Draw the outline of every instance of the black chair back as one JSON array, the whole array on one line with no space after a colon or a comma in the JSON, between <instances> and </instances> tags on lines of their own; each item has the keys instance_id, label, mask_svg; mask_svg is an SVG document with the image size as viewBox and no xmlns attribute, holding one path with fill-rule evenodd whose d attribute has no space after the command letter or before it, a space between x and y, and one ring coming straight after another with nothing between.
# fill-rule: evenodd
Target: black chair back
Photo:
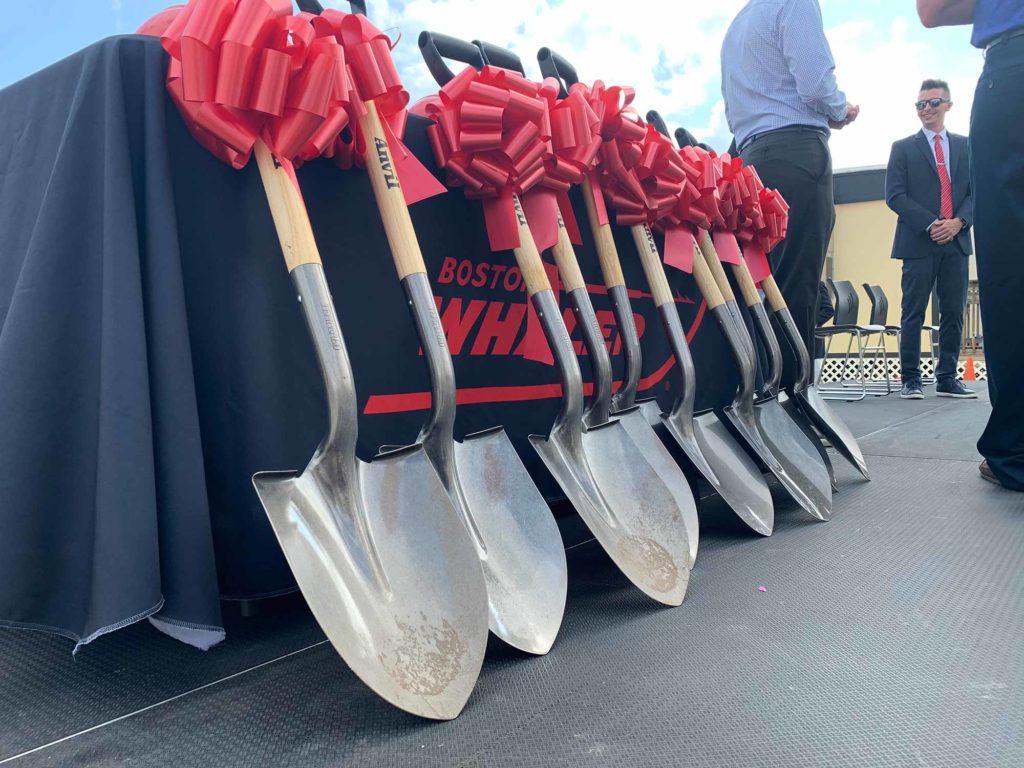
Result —
<instances>
[{"instance_id":1,"label":"black chair back","mask_svg":"<svg viewBox=\"0 0 1024 768\"><path fill-rule=\"evenodd\" d=\"M833 321L836 326L858 324L859 300L851 281L829 279L828 282L835 297L835 314Z\"/></svg>"},{"instance_id":2,"label":"black chair back","mask_svg":"<svg viewBox=\"0 0 1024 768\"><path fill-rule=\"evenodd\" d=\"M864 283L863 287L871 303L871 310L869 324L883 326L887 325L888 309L888 303L887 298L880 286Z\"/></svg>"}]
</instances>

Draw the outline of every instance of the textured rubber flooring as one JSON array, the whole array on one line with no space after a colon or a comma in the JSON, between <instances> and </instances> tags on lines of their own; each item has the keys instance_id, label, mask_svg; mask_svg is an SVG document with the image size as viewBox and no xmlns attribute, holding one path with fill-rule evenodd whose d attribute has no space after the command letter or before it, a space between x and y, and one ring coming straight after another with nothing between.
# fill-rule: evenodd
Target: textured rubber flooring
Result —
<instances>
[{"instance_id":1,"label":"textured rubber flooring","mask_svg":"<svg viewBox=\"0 0 1024 768\"><path fill-rule=\"evenodd\" d=\"M874 481L867 483L838 458L834 520L818 523L780 496L776 534L757 538L713 500L703 508L701 550L685 604L677 609L658 608L628 584L594 543L570 548L570 593L565 625L552 653L543 658L526 657L492 641L478 687L464 713L452 723L428 723L396 711L367 691L320 638L314 623L299 609L234 623L225 646L203 654L162 638L145 624L101 639L71 658L69 642L32 633L0 633L0 760L86 729L94 729L18 758L12 765L85 766L587 766L696 766L1017 767L1024 763L1024 499L979 480L972 444L983 424L986 404L930 401L894 408L892 399L833 405L861 435Z\"/></svg>"}]
</instances>

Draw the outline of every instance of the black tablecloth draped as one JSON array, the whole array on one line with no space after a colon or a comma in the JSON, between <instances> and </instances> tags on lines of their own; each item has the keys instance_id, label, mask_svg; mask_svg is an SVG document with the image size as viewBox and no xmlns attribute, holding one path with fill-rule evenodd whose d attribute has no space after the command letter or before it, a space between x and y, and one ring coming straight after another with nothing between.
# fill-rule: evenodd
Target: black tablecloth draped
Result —
<instances>
[{"instance_id":1,"label":"black tablecloth draped","mask_svg":"<svg viewBox=\"0 0 1024 768\"><path fill-rule=\"evenodd\" d=\"M146 616L171 635L205 648L222 637L219 598L256 598L294 590L295 584L250 483L253 471L303 468L323 434L326 414L323 389L254 164L238 172L214 159L190 137L164 88L167 60L155 37L125 36L102 41L0 93L0 624L59 632L81 643ZM558 490L525 440L528 433L546 433L558 409L556 370L521 357L527 301L511 252L490 253L480 207L457 191L414 205L413 216L454 356L460 393L459 436L502 423L546 496L554 499ZM303 166L299 175L353 365L361 410L359 451L368 460L380 445L413 441L426 414L428 379L365 173L341 171L328 160ZM688 274L669 271L684 324L692 331L702 408L725 402L735 384L735 370ZM676 389L675 372L628 230L615 230L642 331L645 389L667 407ZM579 199L575 202L587 243L578 251L621 376L622 355ZM422 119L410 118L406 144L433 168Z\"/></svg>"}]
</instances>

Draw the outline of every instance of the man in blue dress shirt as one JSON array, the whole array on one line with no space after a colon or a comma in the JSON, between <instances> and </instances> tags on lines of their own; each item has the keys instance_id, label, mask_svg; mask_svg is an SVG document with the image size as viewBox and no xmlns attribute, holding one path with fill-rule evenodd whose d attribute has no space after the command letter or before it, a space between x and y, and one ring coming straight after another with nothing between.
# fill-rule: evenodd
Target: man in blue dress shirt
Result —
<instances>
[{"instance_id":1,"label":"man in blue dress shirt","mask_svg":"<svg viewBox=\"0 0 1024 768\"><path fill-rule=\"evenodd\" d=\"M973 23L972 43L985 51L985 64L976 90L969 137L975 215L974 224L985 357L992 413L977 446L984 459L980 467L982 477L1010 489L1024 492L1024 362L1021 314L1024 308L1024 257L1021 252L1021 239L1024 232L1024 92L1024 0L917 0L918 13L926 27Z\"/></svg>"},{"instance_id":2,"label":"man in blue dress shirt","mask_svg":"<svg viewBox=\"0 0 1024 768\"><path fill-rule=\"evenodd\" d=\"M920 362L921 335L925 312L932 290L936 289L940 314L939 357L935 372L937 396L976 399L976 394L956 379L968 285L968 258L972 251L969 229L973 216L968 139L945 130L945 116L953 106L947 82L931 78L923 82L914 105L923 129L893 144L886 174L886 201L899 218L891 256L902 261L902 305L900 355L903 399L923 399Z\"/></svg>"},{"instance_id":3,"label":"man in blue dress shirt","mask_svg":"<svg viewBox=\"0 0 1024 768\"><path fill-rule=\"evenodd\" d=\"M722 88L728 124L743 162L754 165L766 186L779 189L791 208L787 238L770 253L770 261L777 281L809 350L813 350L818 287L835 219L831 158L828 146L830 131L840 129L854 121L860 111L837 87L834 62L825 36L818 0L750 0L733 21L726 34L721 53ZM795 358L786 344L782 344L785 362L782 386L791 386L795 376Z\"/></svg>"}]
</instances>

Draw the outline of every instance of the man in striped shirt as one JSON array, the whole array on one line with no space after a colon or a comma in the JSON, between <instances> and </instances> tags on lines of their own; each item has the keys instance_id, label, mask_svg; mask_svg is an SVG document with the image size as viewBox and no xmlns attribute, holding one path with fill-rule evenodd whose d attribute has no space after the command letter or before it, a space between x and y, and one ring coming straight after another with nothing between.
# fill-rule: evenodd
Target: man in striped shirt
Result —
<instances>
[{"instance_id":1,"label":"man in striped shirt","mask_svg":"<svg viewBox=\"0 0 1024 768\"><path fill-rule=\"evenodd\" d=\"M831 160L828 143L831 130L839 130L855 120L860 110L838 88L834 72L835 66L825 34L818 0L750 0L731 23L721 52L722 88L727 120L743 162L754 165L766 186L778 188L791 207L787 239L770 253L771 267L809 350L813 350L817 291L835 219ZM786 360L782 384L788 387L794 382L796 363L787 345L782 345Z\"/></svg>"}]
</instances>

